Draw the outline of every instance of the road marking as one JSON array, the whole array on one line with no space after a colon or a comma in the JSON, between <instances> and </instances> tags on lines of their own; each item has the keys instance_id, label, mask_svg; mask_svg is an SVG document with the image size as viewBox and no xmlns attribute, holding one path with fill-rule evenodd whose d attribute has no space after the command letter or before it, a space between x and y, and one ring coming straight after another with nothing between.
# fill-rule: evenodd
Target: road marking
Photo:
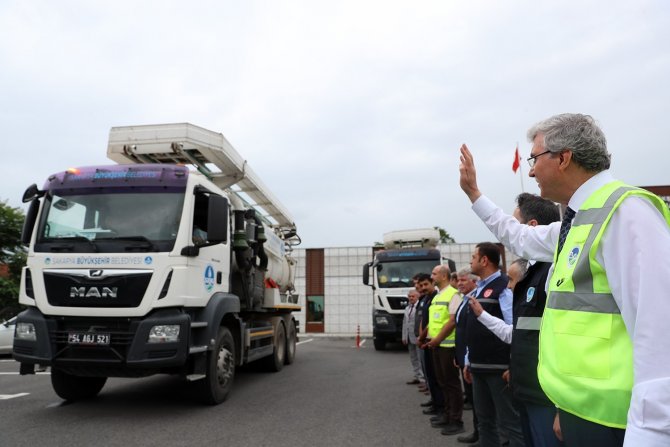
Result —
<instances>
[{"instance_id":1,"label":"road marking","mask_svg":"<svg viewBox=\"0 0 670 447\"><path fill-rule=\"evenodd\" d=\"M298 345L311 342L314 340L312 339L308 339L306 340L301 341L297 343L295 344Z\"/></svg>"},{"instance_id":2,"label":"road marking","mask_svg":"<svg viewBox=\"0 0 670 447\"><path fill-rule=\"evenodd\" d=\"M15 362L17 361L12 358L8 359L0 359L0 362Z\"/></svg>"},{"instance_id":3,"label":"road marking","mask_svg":"<svg viewBox=\"0 0 670 447\"><path fill-rule=\"evenodd\" d=\"M366 339L361 339L357 347L355 343L351 348L359 348L363 347L364 343L365 343Z\"/></svg>"},{"instance_id":4,"label":"road marking","mask_svg":"<svg viewBox=\"0 0 670 447\"><path fill-rule=\"evenodd\" d=\"M31 394L29 393L20 393L12 395L6 394L0 394L0 400L7 400L19 397L25 396Z\"/></svg>"},{"instance_id":5,"label":"road marking","mask_svg":"<svg viewBox=\"0 0 670 447\"><path fill-rule=\"evenodd\" d=\"M21 373L17 372L0 372L0 375L18 375ZM35 375L50 375L50 372L36 372Z\"/></svg>"}]
</instances>

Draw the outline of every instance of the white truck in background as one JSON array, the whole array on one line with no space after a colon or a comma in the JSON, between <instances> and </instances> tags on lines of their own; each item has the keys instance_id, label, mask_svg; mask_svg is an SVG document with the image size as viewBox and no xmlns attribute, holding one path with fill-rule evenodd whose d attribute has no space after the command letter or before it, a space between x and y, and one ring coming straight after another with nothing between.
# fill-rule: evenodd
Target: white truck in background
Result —
<instances>
[{"instance_id":1,"label":"white truck in background","mask_svg":"<svg viewBox=\"0 0 670 447\"><path fill-rule=\"evenodd\" d=\"M140 377L158 373L179 374L191 382L197 396L211 405L223 402L231 390L236 367L257 360L274 372L295 360L298 327L292 312L301 309L293 286L296 262L291 255L292 247L300 242L291 216L222 135L187 123L111 128L107 154L117 165L74 168L51 175L40 190L34 184L27 189L23 200L30 203L22 235L23 242L29 246L27 265L23 270L19 301L28 308L17 317L13 356L20 364L20 374L34 374L35 365L50 366L53 390L67 401L97 396L109 377Z\"/></svg>"},{"instance_id":2,"label":"white truck in background","mask_svg":"<svg viewBox=\"0 0 670 447\"><path fill-rule=\"evenodd\" d=\"M375 252L373 261L363 265L363 283L372 287L373 297L373 343L376 350L384 350L387 342L395 342L401 340L402 325L404 310L408 303L407 294L413 286L412 278L419 273L431 274L433 269L436 265L447 264L452 272L456 270L454 260L442 257L439 247L440 235L438 228L419 229L395 231L383 234L384 249Z\"/></svg>"}]
</instances>

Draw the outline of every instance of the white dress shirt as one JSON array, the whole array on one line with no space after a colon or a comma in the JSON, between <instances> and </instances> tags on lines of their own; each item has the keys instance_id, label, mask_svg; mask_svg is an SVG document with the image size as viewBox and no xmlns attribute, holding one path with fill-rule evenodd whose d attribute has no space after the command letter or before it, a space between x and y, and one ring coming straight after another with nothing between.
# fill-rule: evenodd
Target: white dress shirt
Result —
<instances>
[{"instance_id":1,"label":"white dress shirt","mask_svg":"<svg viewBox=\"0 0 670 447\"><path fill-rule=\"evenodd\" d=\"M477 319L481 323L502 341L507 344L511 344L513 336L513 325L507 323L501 319L494 316L484 310Z\"/></svg>"},{"instance_id":2,"label":"white dress shirt","mask_svg":"<svg viewBox=\"0 0 670 447\"><path fill-rule=\"evenodd\" d=\"M621 310L621 314L633 344L634 381L625 437L625 446L670 446L670 341L666 338L668 321L670 317L670 229L659 211L648 201L639 197L628 197L616 210L606 228L596 252L596 260L604 267L614 299ZM560 222L534 227L521 224L513 217L506 214L486 197L482 196L473 205L473 210L506 247L519 256L539 261L552 262L560 228ZM607 170L596 175L580 186L570 199L568 206L578 211L586 199L599 188L614 180Z\"/></svg>"}]
</instances>

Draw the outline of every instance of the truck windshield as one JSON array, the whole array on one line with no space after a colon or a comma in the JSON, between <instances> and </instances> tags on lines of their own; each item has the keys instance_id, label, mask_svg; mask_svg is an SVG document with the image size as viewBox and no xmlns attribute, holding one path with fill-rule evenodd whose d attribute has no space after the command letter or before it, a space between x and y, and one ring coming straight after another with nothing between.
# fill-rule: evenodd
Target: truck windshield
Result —
<instances>
[{"instance_id":1,"label":"truck windshield","mask_svg":"<svg viewBox=\"0 0 670 447\"><path fill-rule=\"evenodd\" d=\"M379 288L392 288L413 287L412 277L418 273L425 273L430 274L435 266L439 264L440 260L414 260L412 261L406 261L384 262L377 264L377 276Z\"/></svg>"},{"instance_id":2,"label":"truck windshield","mask_svg":"<svg viewBox=\"0 0 670 447\"><path fill-rule=\"evenodd\" d=\"M143 251L172 251L175 242L180 220L184 198L184 192L167 192L163 189L156 188L155 192L145 189L141 193L124 191L91 194L90 191L74 191L66 193L60 191L48 195L40 219L35 251L42 252L120 252Z\"/></svg>"}]
</instances>

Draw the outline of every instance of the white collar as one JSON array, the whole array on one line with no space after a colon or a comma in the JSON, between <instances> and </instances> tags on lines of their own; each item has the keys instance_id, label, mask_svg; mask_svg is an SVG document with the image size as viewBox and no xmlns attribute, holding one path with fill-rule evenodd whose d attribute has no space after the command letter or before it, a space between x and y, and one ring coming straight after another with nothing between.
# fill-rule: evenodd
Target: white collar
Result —
<instances>
[{"instance_id":1,"label":"white collar","mask_svg":"<svg viewBox=\"0 0 670 447\"><path fill-rule=\"evenodd\" d=\"M608 183L615 181L608 169L600 172L587 180L573 194L569 201L568 206L575 211L578 211L586 200L597 190Z\"/></svg>"}]
</instances>

